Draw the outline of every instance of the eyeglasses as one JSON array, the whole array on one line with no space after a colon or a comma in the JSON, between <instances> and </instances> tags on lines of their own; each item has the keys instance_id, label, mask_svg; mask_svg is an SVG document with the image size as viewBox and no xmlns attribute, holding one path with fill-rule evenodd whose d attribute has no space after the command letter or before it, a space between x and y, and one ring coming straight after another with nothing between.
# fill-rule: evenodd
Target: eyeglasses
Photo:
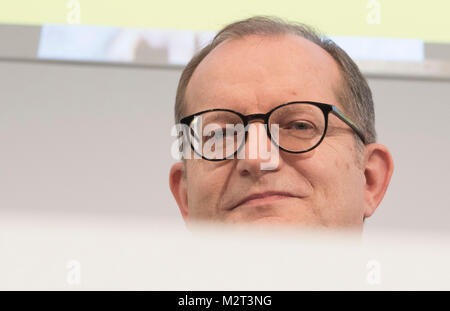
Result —
<instances>
[{"instance_id":1,"label":"eyeglasses","mask_svg":"<svg viewBox=\"0 0 450 311\"><path fill-rule=\"evenodd\" d=\"M265 114L255 114L245 115L229 109L214 109L202 111L183 118L179 122L189 127L188 142L195 153L204 159L212 161L220 161L234 157L245 144L248 136L247 130L249 123L255 120L262 120L266 128L267 135L275 145L285 152L298 154L310 151L318 146L323 140L326 134L328 126L328 116L330 112L336 116L354 130L365 145L366 140L364 135L357 125L342 113L336 106L317 102L305 101L297 101L283 104L276 107ZM273 133L273 126L278 126L278 133ZM204 153L206 146L209 151Z\"/></svg>"}]
</instances>

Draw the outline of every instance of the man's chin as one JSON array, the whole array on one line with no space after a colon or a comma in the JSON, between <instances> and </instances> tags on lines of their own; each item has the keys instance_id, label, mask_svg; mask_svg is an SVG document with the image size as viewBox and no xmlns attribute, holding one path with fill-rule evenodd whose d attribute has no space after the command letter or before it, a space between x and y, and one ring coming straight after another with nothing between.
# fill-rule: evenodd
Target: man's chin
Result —
<instances>
[{"instance_id":1,"label":"man's chin","mask_svg":"<svg viewBox=\"0 0 450 311\"><path fill-rule=\"evenodd\" d=\"M361 234L361 228L354 226L330 226L317 221L314 219L306 217L302 218L294 218L286 216L268 215L244 219L246 218L221 220L217 219L213 221L209 220L197 221L189 222L189 228L193 231L197 231L197 228L201 233L204 229L215 232L221 231L228 232L234 232L261 233L276 233L278 232L283 233L287 232L292 233L316 233L323 234L340 232L345 233L355 233Z\"/></svg>"},{"instance_id":2,"label":"man's chin","mask_svg":"<svg viewBox=\"0 0 450 311\"><path fill-rule=\"evenodd\" d=\"M275 225L292 224L292 221L283 217L277 216L263 216L265 217L261 217L247 221L248 224L260 224Z\"/></svg>"},{"instance_id":3,"label":"man's chin","mask_svg":"<svg viewBox=\"0 0 450 311\"><path fill-rule=\"evenodd\" d=\"M291 218L279 216L263 216L247 219L242 219L238 221L228 222L226 223L229 224L236 225L244 227L257 228L275 228L273 229L280 228L292 228L296 227L297 228L307 226L307 224L303 224L300 222L294 222Z\"/></svg>"},{"instance_id":4,"label":"man's chin","mask_svg":"<svg viewBox=\"0 0 450 311\"><path fill-rule=\"evenodd\" d=\"M286 232L293 233L297 232L300 233L305 233L317 231L322 231L325 227L321 224L313 221L309 222L305 220L296 219L280 216L262 216L257 218L247 219L243 219L237 222L231 222L224 223L226 229L236 232L240 232L242 230L251 233L269 233L273 234Z\"/></svg>"}]
</instances>

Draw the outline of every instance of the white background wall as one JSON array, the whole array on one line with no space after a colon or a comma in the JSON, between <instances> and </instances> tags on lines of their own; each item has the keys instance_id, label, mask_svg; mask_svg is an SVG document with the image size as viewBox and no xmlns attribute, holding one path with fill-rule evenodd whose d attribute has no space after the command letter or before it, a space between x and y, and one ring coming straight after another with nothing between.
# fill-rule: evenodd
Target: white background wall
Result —
<instances>
[{"instance_id":1,"label":"white background wall","mask_svg":"<svg viewBox=\"0 0 450 311\"><path fill-rule=\"evenodd\" d=\"M174 138L169 135L173 121L173 107L176 88L181 69L173 67L141 67L109 65L37 62L0 61L0 212L69 217L82 215L104 219L111 218L130 221L155 220L170 220L182 225L181 217L168 188L168 172L173 160L169 151ZM388 146L394 158L395 170L387 194L373 217L368 219L366 230L402 229L450 231L450 201L449 197L450 149L450 81L368 76L374 94L379 142Z\"/></svg>"}]
</instances>

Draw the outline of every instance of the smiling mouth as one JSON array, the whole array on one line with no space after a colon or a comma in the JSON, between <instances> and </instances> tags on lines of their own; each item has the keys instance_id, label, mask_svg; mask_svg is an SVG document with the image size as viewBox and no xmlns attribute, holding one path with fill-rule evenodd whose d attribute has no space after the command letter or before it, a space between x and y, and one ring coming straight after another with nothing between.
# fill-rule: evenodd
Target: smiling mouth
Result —
<instances>
[{"instance_id":1,"label":"smiling mouth","mask_svg":"<svg viewBox=\"0 0 450 311\"><path fill-rule=\"evenodd\" d=\"M277 201L290 198L298 198L298 197L286 192L279 192L271 191L269 192L259 193L251 195L238 202L238 203L231 208L231 210L242 206L255 206L268 204Z\"/></svg>"}]
</instances>

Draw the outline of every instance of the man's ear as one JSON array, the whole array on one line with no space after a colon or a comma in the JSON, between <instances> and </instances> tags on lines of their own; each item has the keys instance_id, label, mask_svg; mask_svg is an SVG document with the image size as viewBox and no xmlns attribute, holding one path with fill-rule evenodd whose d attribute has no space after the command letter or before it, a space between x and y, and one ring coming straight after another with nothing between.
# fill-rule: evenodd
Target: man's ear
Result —
<instances>
[{"instance_id":1,"label":"man's ear","mask_svg":"<svg viewBox=\"0 0 450 311\"><path fill-rule=\"evenodd\" d=\"M364 159L364 174L366 182L365 185L364 199L365 203L364 213L364 217L369 217L374 213L384 196L390 181L394 168L392 157L387 147L381 144L374 143L365 146Z\"/></svg>"},{"instance_id":2,"label":"man's ear","mask_svg":"<svg viewBox=\"0 0 450 311\"><path fill-rule=\"evenodd\" d=\"M187 221L188 217L188 208L187 191L187 187L185 173L185 164L182 162L177 162L171 167L169 181L171 191L177 203L181 213L184 220Z\"/></svg>"}]
</instances>

